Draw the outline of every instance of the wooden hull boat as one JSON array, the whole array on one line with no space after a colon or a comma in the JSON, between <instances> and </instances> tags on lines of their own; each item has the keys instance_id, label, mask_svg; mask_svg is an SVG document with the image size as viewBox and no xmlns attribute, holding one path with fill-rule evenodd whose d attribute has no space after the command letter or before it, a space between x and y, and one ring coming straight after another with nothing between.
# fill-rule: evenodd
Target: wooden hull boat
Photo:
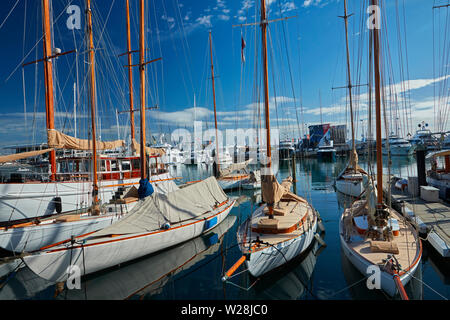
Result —
<instances>
[{"instance_id":1,"label":"wooden hull boat","mask_svg":"<svg viewBox=\"0 0 450 320\"><path fill-rule=\"evenodd\" d=\"M70 266L78 267L82 275L90 274L173 246L194 238L210 230L226 218L234 205L235 201L227 198L213 177L168 194L167 197L155 194L142 201L124 218L114 225L90 235L77 237L74 242L68 242L50 247L44 250L23 257L23 261L34 273L43 278L51 281L58 282L67 280L69 276ZM186 202L186 207L176 209L176 213L180 213L184 216L173 216L174 212L167 208L173 208L174 203L185 200L190 196L195 197L195 201ZM211 190L210 194L203 193L206 189ZM147 231L135 232L135 230L149 230ZM198 200L201 196L204 202ZM188 220L183 218L191 216ZM208 212L204 209L208 207ZM193 208L197 208L195 212Z\"/></svg>"},{"instance_id":2,"label":"wooden hull boat","mask_svg":"<svg viewBox=\"0 0 450 320\"><path fill-rule=\"evenodd\" d=\"M162 252L120 267L100 274L81 282L81 290L66 290L56 297L56 299L73 300L120 300L145 296L147 297L160 292L166 284L171 282L174 277L181 272L189 269L205 259L217 253L223 243L225 234L234 224L237 217L230 214L225 220L210 231L201 236ZM48 287L55 284L36 276L29 268L22 268L12 280L8 282L0 292L0 299L7 300L17 300L24 299L23 291L16 288L25 288L27 298L31 299Z\"/></svg>"},{"instance_id":3,"label":"wooden hull boat","mask_svg":"<svg viewBox=\"0 0 450 320\"><path fill-rule=\"evenodd\" d=\"M120 205L111 205L108 212L95 216L85 211L81 214L77 213L57 215L36 221L8 226L0 228L0 247L6 250L16 252L21 252L25 251L29 252L38 250L44 247L70 238L102 229L118 221L128 212L133 208L136 202L131 202ZM178 188L168 174L152 176L149 180L153 183L155 192L166 194L167 192L177 190ZM137 201L137 198L129 198L132 200Z\"/></svg>"},{"instance_id":4,"label":"wooden hull boat","mask_svg":"<svg viewBox=\"0 0 450 320\"><path fill-rule=\"evenodd\" d=\"M313 241L316 232L318 215L316 211L302 198L288 192L274 209L275 214L274 219L267 218L268 210L267 205L263 205L256 210L240 227L237 235L241 250L246 259L246 265L251 275L258 277L286 263L296 257L307 249Z\"/></svg>"},{"instance_id":5,"label":"wooden hull boat","mask_svg":"<svg viewBox=\"0 0 450 320\"><path fill-rule=\"evenodd\" d=\"M341 246L345 255L356 268L364 275L368 277L372 275L370 271L369 267L377 265L380 269L380 288L385 292L392 297L399 292L394 278L398 276L403 286L408 283L418 266L422 255L422 246L421 242L412 226L407 222L394 209L388 209L391 217L389 221L391 227L393 231L394 237L391 241L374 241L366 237L367 231L367 214L366 201L361 200L353 203L351 207L346 209L340 220L339 226L339 230ZM397 261L401 268L397 270Z\"/></svg>"},{"instance_id":6,"label":"wooden hull boat","mask_svg":"<svg viewBox=\"0 0 450 320\"><path fill-rule=\"evenodd\" d=\"M226 177L222 177L218 179L219 184L223 190L231 190L240 188L244 183L248 180L249 176L248 174L243 175L241 174L233 174L235 175L230 175Z\"/></svg>"},{"instance_id":7,"label":"wooden hull boat","mask_svg":"<svg viewBox=\"0 0 450 320\"><path fill-rule=\"evenodd\" d=\"M355 198L361 196L364 190L363 176L367 176L367 173L361 169L356 172L350 169L346 169L344 172L339 175L335 182L335 186L338 191L348 196L355 197Z\"/></svg>"}]
</instances>

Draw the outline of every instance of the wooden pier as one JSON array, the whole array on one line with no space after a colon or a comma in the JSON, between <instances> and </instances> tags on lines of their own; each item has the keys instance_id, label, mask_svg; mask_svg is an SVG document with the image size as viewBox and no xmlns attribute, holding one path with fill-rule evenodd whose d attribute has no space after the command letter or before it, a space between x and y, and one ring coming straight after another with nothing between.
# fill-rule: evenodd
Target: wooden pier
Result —
<instances>
[{"instance_id":1,"label":"wooden pier","mask_svg":"<svg viewBox=\"0 0 450 320\"><path fill-rule=\"evenodd\" d=\"M410 218L416 225L420 234L426 234L426 239L436 250L442 257L450 258L450 205L440 199L439 202L429 202L425 201L418 196L414 197L408 193L407 188L403 191L395 188L395 183L400 179L394 177L389 180L387 176L383 177L385 196L390 198L393 208ZM406 208L402 209L402 201L403 201Z\"/></svg>"}]
</instances>

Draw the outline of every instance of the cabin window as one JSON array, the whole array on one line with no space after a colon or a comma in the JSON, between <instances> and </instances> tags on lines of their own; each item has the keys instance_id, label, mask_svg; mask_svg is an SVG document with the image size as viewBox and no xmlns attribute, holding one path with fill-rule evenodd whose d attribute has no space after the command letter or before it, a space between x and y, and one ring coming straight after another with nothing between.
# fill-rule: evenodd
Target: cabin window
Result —
<instances>
[{"instance_id":1,"label":"cabin window","mask_svg":"<svg viewBox=\"0 0 450 320\"><path fill-rule=\"evenodd\" d=\"M131 165L130 161L122 161L122 170L125 171L130 171L131 169Z\"/></svg>"},{"instance_id":2,"label":"cabin window","mask_svg":"<svg viewBox=\"0 0 450 320\"><path fill-rule=\"evenodd\" d=\"M111 163L111 171L119 171L119 168L117 160L112 160Z\"/></svg>"},{"instance_id":3,"label":"cabin window","mask_svg":"<svg viewBox=\"0 0 450 320\"><path fill-rule=\"evenodd\" d=\"M138 159L133 159L132 162L132 166L133 170L139 170L140 168L140 160Z\"/></svg>"},{"instance_id":4,"label":"cabin window","mask_svg":"<svg viewBox=\"0 0 450 320\"><path fill-rule=\"evenodd\" d=\"M106 162L105 160L101 160L101 170L100 168L101 172L105 172L106 170Z\"/></svg>"}]
</instances>

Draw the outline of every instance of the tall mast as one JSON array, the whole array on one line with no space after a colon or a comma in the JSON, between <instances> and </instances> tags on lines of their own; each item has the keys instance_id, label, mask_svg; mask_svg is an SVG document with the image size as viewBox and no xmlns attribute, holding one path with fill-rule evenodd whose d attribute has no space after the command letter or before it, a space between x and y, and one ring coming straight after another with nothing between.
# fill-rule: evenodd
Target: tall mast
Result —
<instances>
[{"instance_id":1,"label":"tall mast","mask_svg":"<svg viewBox=\"0 0 450 320\"><path fill-rule=\"evenodd\" d=\"M51 35L50 12L49 0L42 0L43 21L44 41L44 68L45 80L46 102L46 118L47 130L54 130L54 107L53 84L53 65L51 59L48 57L52 56L52 42ZM56 180L56 153L54 149L50 153L51 180L54 181Z\"/></svg>"},{"instance_id":2,"label":"tall mast","mask_svg":"<svg viewBox=\"0 0 450 320\"><path fill-rule=\"evenodd\" d=\"M213 64L212 45L212 37L211 32L210 30L209 35L210 48L211 64L212 84L213 95L214 113L215 124L216 142L216 151L217 167L218 171L220 170L219 149L218 131L217 120L216 110L215 89L215 85L214 68Z\"/></svg>"},{"instance_id":3,"label":"tall mast","mask_svg":"<svg viewBox=\"0 0 450 320\"><path fill-rule=\"evenodd\" d=\"M269 100L268 67L267 44L267 26L268 22L266 16L266 7L265 0L261 0L261 19L262 41L262 50L263 62L264 84L264 92L265 114L266 135L267 153L267 157L268 161L267 166L269 169L271 166L271 151L270 128Z\"/></svg>"},{"instance_id":4,"label":"tall mast","mask_svg":"<svg viewBox=\"0 0 450 320\"><path fill-rule=\"evenodd\" d=\"M135 139L135 130L134 113L133 108L134 108L133 85L133 74L131 65L132 65L131 39L130 16L129 1L130 0L126 0L126 17L127 39L127 46L128 64L129 86L129 98L130 106L131 140Z\"/></svg>"},{"instance_id":5,"label":"tall mast","mask_svg":"<svg viewBox=\"0 0 450 320\"><path fill-rule=\"evenodd\" d=\"M145 54L145 5L144 0L140 0L140 46L139 50L140 54L140 63L139 67L140 73L140 143L141 175L141 179L147 179L146 157L145 146L146 146L145 125L145 80L146 82L145 73L145 68L144 64Z\"/></svg>"},{"instance_id":6,"label":"tall mast","mask_svg":"<svg viewBox=\"0 0 450 320\"><path fill-rule=\"evenodd\" d=\"M98 203L98 188L97 165L97 159L96 136L96 127L95 123L96 117L96 94L95 71L95 56L93 38L92 19L91 0L87 0L86 4L87 6L86 15L87 13L87 29L89 41L89 52L90 74L90 93L91 115L92 144L93 151L93 203L96 204Z\"/></svg>"},{"instance_id":7,"label":"tall mast","mask_svg":"<svg viewBox=\"0 0 450 320\"><path fill-rule=\"evenodd\" d=\"M349 94L350 113L351 119L352 144L352 151L351 158L353 169L356 170L356 162L355 164L356 159L354 159L355 149L355 141L354 118L353 110L352 91L351 73L350 62L349 44L348 37L348 18L350 17L347 13L347 0L344 0L344 13L345 29L346 43L347 65L348 86Z\"/></svg>"},{"instance_id":8,"label":"tall mast","mask_svg":"<svg viewBox=\"0 0 450 320\"><path fill-rule=\"evenodd\" d=\"M376 112L376 133L377 167L377 200L378 206L382 206L383 202L383 189L382 176L383 172L382 153L382 139L381 116L381 101L380 60L380 51L379 32L377 28L373 28L373 33L374 55L374 64L375 86ZM378 0L371 0L373 6L378 6Z\"/></svg>"}]
</instances>

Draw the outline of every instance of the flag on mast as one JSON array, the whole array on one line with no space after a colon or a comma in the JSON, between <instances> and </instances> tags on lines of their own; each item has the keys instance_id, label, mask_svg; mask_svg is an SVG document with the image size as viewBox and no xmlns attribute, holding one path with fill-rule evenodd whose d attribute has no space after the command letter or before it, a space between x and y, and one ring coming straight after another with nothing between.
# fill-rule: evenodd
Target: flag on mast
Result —
<instances>
[{"instance_id":1,"label":"flag on mast","mask_svg":"<svg viewBox=\"0 0 450 320\"><path fill-rule=\"evenodd\" d=\"M244 49L246 45L244 38L241 35L241 58L243 63L245 63L245 58Z\"/></svg>"}]
</instances>

